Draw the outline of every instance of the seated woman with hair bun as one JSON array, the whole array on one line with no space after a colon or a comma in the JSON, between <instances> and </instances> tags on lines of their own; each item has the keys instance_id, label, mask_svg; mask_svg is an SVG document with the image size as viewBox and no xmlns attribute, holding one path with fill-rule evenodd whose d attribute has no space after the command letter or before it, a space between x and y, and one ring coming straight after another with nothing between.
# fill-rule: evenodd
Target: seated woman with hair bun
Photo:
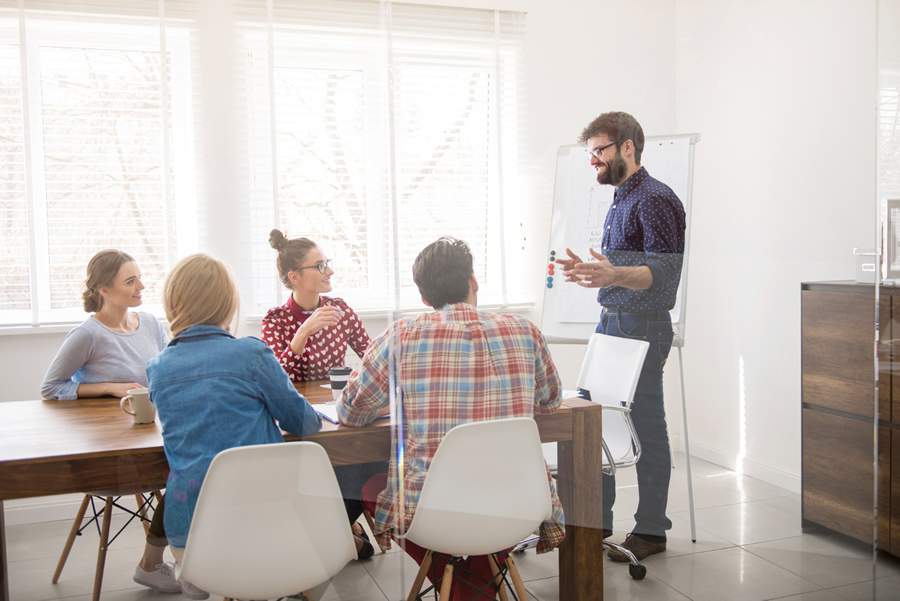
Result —
<instances>
[{"instance_id":1,"label":"seated woman with hair bun","mask_svg":"<svg viewBox=\"0 0 900 601\"><path fill-rule=\"evenodd\" d=\"M263 319L261 337L272 349L284 369L294 382L327 379L331 368L343 365L348 344L360 358L369 345L370 339L359 317L342 299L323 295L332 290L330 278L334 273L328 260L314 242L306 238L287 239L281 231L273 229L269 238L271 246L278 252L277 267L281 280L291 293L285 304L269 310Z\"/></svg>"},{"instance_id":2,"label":"seated woman with hair bun","mask_svg":"<svg viewBox=\"0 0 900 601\"><path fill-rule=\"evenodd\" d=\"M348 344L361 359L370 343L370 339L359 317L342 299L323 295L332 289L330 280L334 272L328 260L314 242L306 238L287 239L281 231L272 229L269 239L271 246L278 252L277 267L281 280L291 293L285 304L269 310L263 319L261 337L273 351L279 362L294 382L328 379L330 368L343 366ZM367 559L373 555L374 548L357 519L363 514L362 486L371 476L387 469L384 462L337 467L336 472L355 539L359 559Z\"/></svg>"}]
</instances>

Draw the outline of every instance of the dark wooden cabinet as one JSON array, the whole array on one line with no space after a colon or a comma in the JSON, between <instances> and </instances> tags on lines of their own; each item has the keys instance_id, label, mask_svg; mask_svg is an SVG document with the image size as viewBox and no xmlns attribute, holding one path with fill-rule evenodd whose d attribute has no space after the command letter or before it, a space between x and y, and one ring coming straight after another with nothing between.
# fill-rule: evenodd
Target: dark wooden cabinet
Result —
<instances>
[{"instance_id":1,"label":"dark wooden cabinet","mask_svg":"<svg viewBox=\"0 0 900 601\"><path fill-rule=\"evenodd\" d=\"M848 282L804 283L801 287L802 441L802 503L804 524L822 526L870 544L873 537L873 499L876 476L878 480L878 538L880 549L900 556L900 371L895 379L891 374L895 358L893 331L900 335L900 289L882 286L876 315L875 286ZM877 425L878 461L874 461L876 382L878 421ZM876 322L879 330L879 343L875 343Z\"/></svg>"}]
</instances>

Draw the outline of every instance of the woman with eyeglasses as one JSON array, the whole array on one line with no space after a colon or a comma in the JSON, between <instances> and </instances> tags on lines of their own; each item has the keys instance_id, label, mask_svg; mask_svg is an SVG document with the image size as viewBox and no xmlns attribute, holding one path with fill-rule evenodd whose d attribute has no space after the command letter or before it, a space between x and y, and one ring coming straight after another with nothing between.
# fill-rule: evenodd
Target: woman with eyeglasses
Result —
<instances>
[{"instance_id":1,"label":"woman with eyeglasses","mask_svg":"<svg viewBox=\"0 0 900 601\"><path fill-rule=\"evenodd\" d=\"M331 368L343 366L348 344L360 358L369 346L370 339L361 321L356 314L342 299L323 295L332 290L330 279L334 273L331 264L314 242L306 238L287 239L281 231L274 229L270 232L269 243L278 252L277 265L280 278L291 293L285 304L269 310L262 321L262 339L273 351L284 369L294 382L327 379ZM335 470L355 539L359 560L373 556L374 548L357 519L363 514L362 486L373 474L383 472L387 467L383 462L339 467Z\"/></svg>"},{"instance_id":2,"label":"woman with eyeglasses","mask_svg":"<svg viewBox=\"0 0 900 601\"><path fill-rule=\"evenodd\" d=\"M280 230L271 230L269 238L271 246L278 252L277 267L281 280L291 293L285 304L268 311L262 322L262 338L274 352L279 361L294 382L327 379L331 368L343 365L348 344L360 358L370 343L370 339L361 321L353 310L341 299L323 295L332 290L331 277L334 273L331 264L314 242L306 238L287 239Z\"/></svg>"}]
</instances>

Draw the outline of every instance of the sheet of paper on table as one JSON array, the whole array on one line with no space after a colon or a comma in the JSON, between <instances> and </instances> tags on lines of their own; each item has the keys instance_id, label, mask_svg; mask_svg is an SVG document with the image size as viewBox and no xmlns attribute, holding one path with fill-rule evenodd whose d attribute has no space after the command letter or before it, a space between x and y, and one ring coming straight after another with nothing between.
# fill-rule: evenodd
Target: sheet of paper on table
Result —
<instances>
[{"instance_id":1,"label":"sheet of paper on table","mask_svg":"<svg viewBox=\"0 0 900 601\"><path fill-rule=\"evenodd\" d=\"M313 405L313 408L326 420L335 424L339 424L336 408L336 404L332 401L327 403L318 403ZM388 415L380 416L376 419L381 419L390 418L389 414Z\"/></svg>"}]
</instances>

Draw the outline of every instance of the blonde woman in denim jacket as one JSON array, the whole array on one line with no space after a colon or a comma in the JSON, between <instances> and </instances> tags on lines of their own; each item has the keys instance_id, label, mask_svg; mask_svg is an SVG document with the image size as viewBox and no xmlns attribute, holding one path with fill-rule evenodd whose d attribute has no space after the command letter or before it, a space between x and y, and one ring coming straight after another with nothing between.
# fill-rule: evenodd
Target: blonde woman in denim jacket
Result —
<instances>
[{"instance_id":1,"label":"blonde woman in denim jacket","mask_svg":"<svg viewBox=\"0 0 900 601\"><path fill-rule=\"evenodd\" d=\"M219 452L232 447L279 442L283 440L281 429L302 436L317 432L321 426L320 418L304 397L298 393L268 346L255 337L236 338L228 331L238 309L238 294L228 269L222 262L206 255L198 254L186 258L175 267L165 283L164 303L173 338L164 351L147 366L150 396L157 408L163 432L163 444L169 467L165 520L166 533L177 562L183 552L200 489L211 461ZM183 595L201 600L208 594L182 581Z\"/></svg>"}]
</instances>

